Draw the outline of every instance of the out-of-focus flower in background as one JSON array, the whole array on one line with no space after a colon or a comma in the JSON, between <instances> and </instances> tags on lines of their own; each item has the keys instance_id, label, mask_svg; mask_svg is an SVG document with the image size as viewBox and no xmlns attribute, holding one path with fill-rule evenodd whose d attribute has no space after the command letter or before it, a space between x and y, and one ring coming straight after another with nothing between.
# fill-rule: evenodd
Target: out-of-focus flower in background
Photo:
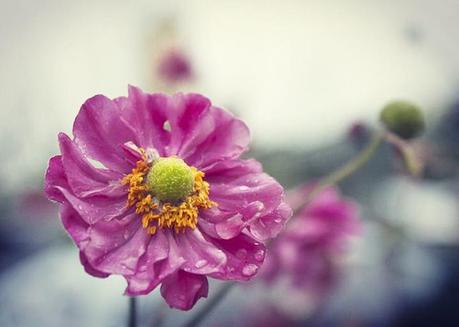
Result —
<instances>
[{"instance_id":1,"label":"out-of-focus flower in background","mask_svg":"<svg viewBox=\"0 0 459 327\"><path fill-rule=\"evenodd\" d=\"M266 264L262 267L261 275L268 283L277 280L286 280L291 283L293 289L303 289L319 296L333 284L336 269L344 254L350 237L359 233L361 228L357 206L353 201L343 198L335 187L329 187L323 190L302 208L299 204L304 203L316 184L312 183L300 187L289 193L288 200L292 207L298 209L297 213L292 217L286 228L271 244L267 255Z\"/></svg>"},{"instance_id":2,"label":"out-of-focus flower in background","mask_svg":"<svg viewBox=\"0 0 459 327\"><path fill-rule=\"evenodd\" d=\"M176 48L171 48L166 50L159 59L157 70L158 77L167 84L171 85L175 85L179 83L188 82L193 79L194 75L190 59L184 51L180 49Z\"/></svg>"}]
</instances>

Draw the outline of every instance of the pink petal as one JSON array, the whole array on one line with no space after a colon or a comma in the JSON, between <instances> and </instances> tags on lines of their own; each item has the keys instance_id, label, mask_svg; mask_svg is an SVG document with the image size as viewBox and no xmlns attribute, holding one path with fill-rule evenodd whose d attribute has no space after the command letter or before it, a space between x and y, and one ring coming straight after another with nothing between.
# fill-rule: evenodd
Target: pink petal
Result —
<instances>
[{"instance_id":1,"label":"pink petal","mask_svg":"<svg viewBox=\"0 0 459 327\"><path fill-rule=\"evenodd\" d=\"M120 220L114 220L107 222L101 221L89 227L89 241L82 249L92 267L100 271L107 273L128 275L135 273L138 261L145 252L151 236L146 231L141 225L140 218L135 214L131 214Z\"/></svg>"},{"instance_id":2,"label":"pink petal","mask_svg":"<svg viewBox=\"0 0 459 327\"><path fill-rule=\"evenodd\" d=\"M225 252L227 259L226 264L223 268L223 272L210 274L212 277L225 280L248 280L254 276L264 261L265 253L265 246L247 235L241 234L229 240L224 240L214 239L211 241Z\"/></svg>"},{"instance_id":3,"label":"pink petal","mask_svg":"<svg viewBox=\"0 0 459 327\"><path fill-rule=\"evenodd\" d=\"M273 238L277 236L281 232L285 225L287 221L292 215L292 210L288 204L283 201L274 211L266 215L261 217L254 222L250 225L249 229L251 233L256 239L261 240L265 240Z\"/></svg>"},{"instance_id":4,"label":"pink petal","mask_svg":"<svg viewBox=\"0 0 459 327\"><path fill-rule=\"evenodd\" d=\"M75 137L75 141L82 150L82 152L91 158L97 160L108 168L125 173L129 172L132 168L131 164L124 158L121 146L125 143L131 141L137 143L137 138L133 129L122 117L123 112L116 102L109 99L101 95L97 95L86 101L81 108L76 118L73 128L73 133Z\"/></svg>"},{"instance_id":5,"label":"pink petal","mask_svg":"<svg viewBox=\"0 0 459 327\"><path fill-rule=\"evenodd\" d=\"M249 140L249 131L245 124L228 112L212 106L208 99L198 94L177 94L170 97L163 94L148 94L143 92L138 88L130 86L127 104L122 101L127 110L124 111L124 116L131 126L134 126L139 139L139 145L148 148L155 148L161 156L177 155L183 159L189 164L193 165L202 170L206 169L219 161L238 157L242 152L246 151Z\"/></svg>"},{"instance_id":6,"label":"pink petal","mask_svg":"<svg viewBox=\"0 0 459 327\"><path fill-rule=\"evenodd\" d=\"M248 149L248 144L250 140L250 135L247 126L240 120L236 118L230 113L216 107L212 107L207 111L200 115L200 119L195 123L194 130L187 132L187 138L183 143L178 155L188 163L203 171L207 171L217 162L237 158Z\"/></svg>"},{"instance_id":7,"label":"pink petal","mask_svg":"<svg viewBox=\"0 0 459 327\"><path fill-rule=\"evenodd\" d=\"M101 278L105 278L109 276L110 274L99 271L91 266L86 256L83 252L80 251L80 261L84 268L87 273L95 277Z\"/></svg>"},{"instance_id":8,"label":"pink petal","mask_svg":"<svg viewBox=\"0 0 459 327\"><path fill-rule=\"evenodd\" d=\"M210 198L218 204L218 206L201 212L202 219L214 225L215 232L223 239L229 239L237 235L246 228L259 240L264 240L274 237L280 231L291 214L289 206L283 202L283 190L280 184L269 176L261 172L261 166L256 160L230 160L219 162L212 167L206 175L206 179L210 184Z\"/></svg>"},{"instance_id":9,"label":"pink petal","mask_svg":"<svg viewBox=\"0 0 459 327\"><path fill-rule=\"evenodd\" d=\"M59 186L55 186L54 191L59 192L65 201L67 201L89 225L105 219L106 221L125 216L130 211L126 206L126 197L124 196L113 198L102 195L93 196L82 199L77 197L67 188Z\"/></svg>"},{"instance_id":10,"label":"pink petal","mask_svg":"<svg viewBox=\"0 0 459 327\"><path fill-rule=\"evenodd\" d=\"M59 140L62 156L62 162L68 183L74 194L80 197L85 197L93 195L118 196L126 195L127 191L125 187L120 182L123 175L117 172L96 168L90 164L81 151L69 137L63 133L59 133Z\"/></svg>"},{"instance_id":11,"label":"pink petal","mask_svg":"<svg viewBox=\"0 0 459 327\"><path fill-rule=\"evenodd\" d=\"M170 307L182 310L190 310L198 300L203 297L206 298L208 295L208 282L206 276L192 274L180 270L166 279L165 279L161 287L161 294Z\"/></svg>"},{"instance_id":12,"label":"pink petal","mask_svg":"<svg viewBox=\"0 0 459 327\"><path fill-rule=\"evenodd\" d=\"M146 295L159 285L163 279L177 271L183 264L185 260L181 255L179 250L175 242L170 242L171 236L171 231L167 230L158 230L151 238L146 251L142 257L138 261L136 274L125 276L129 286L126 289L125 294L133 296L138 295Z\"/></svg>"},{"instance_id":13,"label":"pink petal","mask_svg":"<svg viewBox=\"0 0 459 327\"><path fill-rule=\"evenodd\" d=\"M86 245L89 240L89 231L88 233L89 226L81 217L76 210L72 209L74 208L65 202L60 209L60 215L63 225L65 229L77 246L81 249Z\"/></svg>"},{"instance_id":14,"label":"pink petal","mask_svg":"<svg viewBox=\"0 0 459 327\"><path fill-rule=\"evenodd\" d=\"M45 175L44 190L49 199L60 202L65 202L65 198L59 190L58 187L65 188L69 188L66 178L64 170L62 163L62 157L59 155L53 157L49 160L48 167Z\"/></svg>"},{"instance_id":15,"label":"pink petal","mask_svg":"<svg viewBox=\"0 0 459 327\"><path fill-rule=\"evenodd\" d=\"M177 246L180 250L181 256L186 260L182 266L182 269L187 272L199 274L207 274L220 271L222 266L226 263L226 258L225 253L213 244L204 238L200 230L197 228L193 230L188 230L182 234L174 234L170 240L171 243L176 242Z\"/></svg>"},{"instance_id":16,"label":"pink petal","mask_svg":"<svg viewBox=\"0 0 459 327\"><path fill-rule=\"evenodd\" d=\"M173 110L171 104L171 98L164 94L148 94L133 86L129 86L129 93L124 114L127 120L135 129L138 139L137 145L146 149L153 148L157 150L161 156L165 156L165 147L170 143L170 133L163 127L168 118L168 111Z\"/></svg>"}]
</instances>

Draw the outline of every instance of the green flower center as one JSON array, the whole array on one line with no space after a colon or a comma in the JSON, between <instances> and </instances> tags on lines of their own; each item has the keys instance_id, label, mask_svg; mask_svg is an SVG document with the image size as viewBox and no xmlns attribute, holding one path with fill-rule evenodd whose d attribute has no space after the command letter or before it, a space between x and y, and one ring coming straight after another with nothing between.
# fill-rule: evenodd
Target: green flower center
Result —
<instances>
[{"instance_id":1,"label":"green flower center","mask_svg":"<svg viewBox=\"0 0 459 327\"><path fill-rule=\"evenodd\" d=\"M194 180L193 170L182 159L175 157L161 157L154 162L152 167L146 177L146 187L157 199L163 202L168 202L175 203L184 199L193 192Z\"/></svg>"}]
</instances>

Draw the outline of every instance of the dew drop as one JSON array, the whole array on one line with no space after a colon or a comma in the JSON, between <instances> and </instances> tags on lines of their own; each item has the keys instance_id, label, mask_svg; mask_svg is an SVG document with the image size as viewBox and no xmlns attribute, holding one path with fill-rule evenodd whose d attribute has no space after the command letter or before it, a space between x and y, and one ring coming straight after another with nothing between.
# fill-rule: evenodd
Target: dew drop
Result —
<instances>
[{"instance_id":1,"label":"dew drop","mask_svg":"<svg viewBox=\"0 0 459 327\"><path fill-rule=\"evenodd\" d=\"M195 267L198 268L198 269L203 267L208 263L207 260L201 259L203 260L199 260L195 263Z\"/></svg>"},{"instance_id":2,"label":"dew drop","mask_svg":"<svg viewBox=\"0 0 459 327\"><path fill-rule=\"evenodd\" d=\"M249 187L247 186L240 186L239 189L239 191L245 191L249 190Z\"/></svg>"},{"instance_id":3,"label":"dew drop","mask_svg":"<svg viewBox=\"0 0 459 327\"><path fill-rule=\"evenodd\" d=\"M257 272L258 268L259 267L253 264L247 264L242 270L242 275L246 276L247 277L254 275Z\"/></svg>"},{"instance_id":4,"label":"dew drop","mask_svg":"<svg viewBox=\"0 0 459 327\"><path fill-rule=\"evenodd\" d=\"M261 261L263 260L265 255L265 251L261 249L257 251L254 256L255 259L260 262Z\"/></svg>"},{"instance_id":5,"label":"dew drop","mask_svg":"<svg viewBox=\"0 0 459 327\"><path fill-rule=\"evenodd\" d=\"M236 257L240 259L243 259L247 257L247 250L245 249L239 249L236 253Z\"/></svg>"}]
</instances>

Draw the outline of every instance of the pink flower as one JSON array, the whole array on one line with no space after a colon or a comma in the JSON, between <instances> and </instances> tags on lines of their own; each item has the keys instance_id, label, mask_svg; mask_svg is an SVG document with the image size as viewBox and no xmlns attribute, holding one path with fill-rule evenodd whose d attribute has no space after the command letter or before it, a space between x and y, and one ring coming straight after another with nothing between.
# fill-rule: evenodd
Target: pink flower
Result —
<instances>
[{"instance_id":1,"label":"pink flower","mask_svg":"<svg viewBox=\"0 0 459 327\"><path fill-rule=\"evenodd\" d=\"M147 294L161 284L161 294L171 307L187 310L208 293L207 276L222 280L248 280L256 274L264 259L264 241L276 236L291 213L291 209L283 200L283 188L271 177L263 173L261 165L256 160L243 160L238 157L248 149L249 131L245 124L224 110L213 106L207 98L197 94L177 94L172 96L144 93L136 87L130 87L128 97L120 97L113 100L101 95L89 99L83 104L73 126L73 139L63 133L59 134L60 155L51 158L46 175L45 190L48 197L61 203L60 213L63 225L80 250L80 259L87 273L97 277L106 277L112 274L123 275L128 283L125 293L132 296Z\"/></svg>"},{"instance_id":2,"label":"pink flower","mask_svg":"<svg viewBox=\"0 0 459 327\"><path fill-rule=\"evenodd\" d=\"M159 61L158 68L158 73L162 80L169 84L174 84L192 79L193 75L192 67L188 57L181 51L177 49L171 49L166 52L162 56Z\"/></svg>"},{"instance_id":3,"label":"pink flower","mask_svg":"<svg viewBox=\"0 0 459 327\"><path fill-rule=\"evenodd\" d=\"M301 209L298 214L293 217L284 231L272 242L261 274L268 282L281 277L287 278L295 287L306 288L313 291L322 289L333 282L334 272L334 257L342 253L350 236L359 232L360 228L357 206L352 202L342 198L336 188L330 187L321 192L305 207ZM290 193L287 199L289 204L294 208L299 208L315 185L309 184Z\"/></svg>"}]
</instances>

